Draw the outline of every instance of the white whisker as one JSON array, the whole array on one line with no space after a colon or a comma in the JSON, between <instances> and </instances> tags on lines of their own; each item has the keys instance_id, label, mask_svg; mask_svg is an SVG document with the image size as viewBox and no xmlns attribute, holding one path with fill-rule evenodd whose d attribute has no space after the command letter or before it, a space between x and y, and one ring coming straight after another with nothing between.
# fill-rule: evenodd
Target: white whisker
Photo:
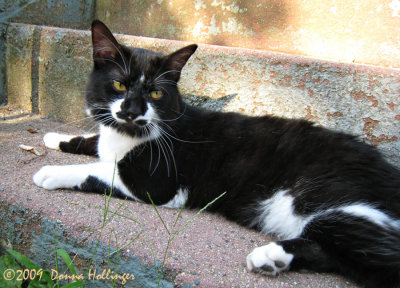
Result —
<instances>
[{"instance_id":1,"label":"white whisker","mask_svg":"<svg viewBox=\"0 0 400 288\"><path fill-rule=\"evenodd\" d=\"M169 70L157 76L154 80L154 82L158 80L159 78L168 73L175 72L181 73L180 72L182 71L176 70Z\"/></svg>"}]
</instances>

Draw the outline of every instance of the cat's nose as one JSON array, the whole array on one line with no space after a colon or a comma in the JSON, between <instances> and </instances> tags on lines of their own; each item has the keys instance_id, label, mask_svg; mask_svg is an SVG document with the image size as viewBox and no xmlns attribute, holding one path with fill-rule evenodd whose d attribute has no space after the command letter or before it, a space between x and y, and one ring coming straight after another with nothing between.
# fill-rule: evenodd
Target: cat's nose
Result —
<instances>
[{"instance_id":1,"label":"cat's nose","mask_svg":"<svg viewBox=\"0 0 400 288\"><path fill-rule=\"evenodd\" d=\"M141 116L141 113L135 110L128 109L126 112L126 113L129 119L130 118L131 120L135 120L140 114Z\"/></svg>"},{"instance_id":2,"label":"cat's nose","mask_svg":"<svg viewBox=\"0 0 400 288\"><path fill-rule=\"evenodd\" d=\"M145 107L141 100L142 99L134 98L128 98L123 102L121 106L121 110L129 119L133 121L134 120L139 116L144 114Z\"/></svg>"}]
</instances>

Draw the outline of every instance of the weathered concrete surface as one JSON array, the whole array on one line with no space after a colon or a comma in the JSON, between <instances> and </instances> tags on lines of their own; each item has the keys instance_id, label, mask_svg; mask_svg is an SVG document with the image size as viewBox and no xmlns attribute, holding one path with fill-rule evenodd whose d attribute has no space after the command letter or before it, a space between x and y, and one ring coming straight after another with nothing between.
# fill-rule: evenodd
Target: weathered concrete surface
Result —
<instances>
[{"instance_id":1,"label":"weathered concrete surface","mask_svg":"<svg viewBox=\"0 0 400 288\"><path fill-rule=\"evenodd\" d=\"M94 242L101 240L94 254L94 263L100 272L109 267L120 274L133 273L137 279L128 282L125 287L155 287L154 266L144 267L155 264L153 256L161 263L167 246L168 234L151 206L131 201L123 201L115 198L111 199L107 221L101 233L105 203L103 195L73 192L67 190L47 191L35 186L31 180L34 173L42 166L48 164L75 164L93 162L94 158L63 153L47 149L45 156L38 156L17 147L21 144L33 146L40 151L45 151L42 145L42 138L45 133L51 131L74 134L81 133L76 127L30 115L20 116L0 107L0 159L1 163L0 198L0 245L10 247L28 256L43 268L55 269L54 258L54 237L58 248L66 249L78 270L87 280L88 259L92 258ZM213 214L203 213L172 241L167 253L166 263L167 275L163 287L181 287L188 284L194 287L257 287L270 288L274 287L321 288L356 288L354 284L338 276L326 274L288 272L274 278L249 273L245 267L245 257L254 247L266 244L271 238L246 229ZM171 229L179 211L173 209L159 208L160 213L171 232L180 229L197 211L183 210L175 230ZM87 281L88 287L111 287L110 279L101 283ZM108 254L118 248L123 248L118 256L118 263L115 255L109 259ZM135 241L135 237L144 229L143 233ZM27 129L38 132L32 135ZM118 214L112 215L117 210Z\"/></svg>"},{"instance_id":2,"label":"weathered concrete surface","mask_svg":"<svg viewBox=\"0 0 400 288\"><path fill-rule=\"evenodd\" d=\"M8 20L11 22L17 22L31 24L73 28L85 29L90 26L91 22L93 19L95 11L96 0L15 0L7 0L5 9L9 15Z\"/></svg>"},{"instance_id":3,"label":"weathered concrete surface","mask_svg":"<svg viewBox=\"0 0 400 288\"><path fill-rule=\"evenodd\" d=\"M396 0L334 1L326 0L207 0L186 1L182 0L169 1L165 0L119 0L113 1L97 0L96 17L104 21L115 31L126 34L220 45L280 52L353 63L371 64L379 66L400 68L400 36L398 32L400 25L400 2Z\"/></svg>"},{"instance_id":4,"label":"weathered concrete surface","mask_svg":"<svg viewBox=\"0 0 400 288\"><path fill-rule=\"evenodd\" d=\"M6 28L9 22L19 22L24 23L55 26L85 29L90 26L91 21L93 20L95 10L95 0L9 0L0 0L0 105L8 103L7 95L5 50L6 52L5 42Z\"/></svg>"},{"instance_id":5,"label":"weathered concrete surface","mask_svg":"<svg viewBox=\"0 0 400 288\"><path fill-rule=\"evenodd\" d=\"M8 101L11 104L30 111L38 110L32 107L37 106L38 91L33 91L33 86L37 84L38 74L33 72L37 66L38 61L38 57L33 57L33 46L35 41L34 32L39 29L39 27L27 25L20 29L19 26L14 26L12 25L7 29L8 35L14 35L13 37L9 37L7 44L7 52L6 56L7 70L7 79Z\"/></svg>"},{"instance_id":6,"label":"weathered concrete surface","mask_svg":"<svg viewBox=\"0 0 400 288\"><path fill-rule=\"evenodd\" d=\"M5 43L6 27L1 22L0 24L0 105L3 105L7 103L7 96L6 67L6 47Z\"/></svg>"},{"instance_id":7,"label":"weathered concrete surface","mask_svg":"<svg viewBox=\"0 0 400 288\"><path fill-rule=\"evenodd\" d=\"M344 64L276 53L208 45L201 45L184 69L179 87L183 93L191 95L186 99L196 105L204 105L212 109L241 112L255 115L272 114L287 117L307 118L327 127L359 135L364 140L380 148L393 163L400 166L400 70L353 64ZM75 121L84 117L84 93L86 80L91 68L91 51L90 36L88 31L75 30L16 24L11 24L8 31L7 64L9 74L8 85L10 103L26 107L45 115L49 115L65 121ZM119 40L128 45L168 52L188 44L183 42L122 35L118 35ZM31 104L26 102L32 98Z\"/></svg>"}]
</instances>

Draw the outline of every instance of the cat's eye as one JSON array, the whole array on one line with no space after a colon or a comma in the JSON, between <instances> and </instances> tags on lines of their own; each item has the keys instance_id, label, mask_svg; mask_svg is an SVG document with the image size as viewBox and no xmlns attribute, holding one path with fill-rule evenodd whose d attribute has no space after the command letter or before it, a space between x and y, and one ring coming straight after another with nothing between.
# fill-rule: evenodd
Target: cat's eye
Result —
<instances>
[{"instance_id":1,"label":"cat's eye","mask_svg":"<svg viewBox=\"0 0 400 288\"><path fill-rule=\"evenodd\" d=\"M162 91L156 90L157 91L152 91L150 92L150 96L154 99L159 99L161 98L163 94Z\"/></svg>"},{"instance_id":2,"label":"cat's eye","mask_svg":"<svg viewBox=\"0 0 400 288\"><path fill-rule=\"evenodd\" d=\"M126 91L126 86L120 82L115 80L113 80L113 86L117 91L122 92Z\"/></svg>"}]
</instances>

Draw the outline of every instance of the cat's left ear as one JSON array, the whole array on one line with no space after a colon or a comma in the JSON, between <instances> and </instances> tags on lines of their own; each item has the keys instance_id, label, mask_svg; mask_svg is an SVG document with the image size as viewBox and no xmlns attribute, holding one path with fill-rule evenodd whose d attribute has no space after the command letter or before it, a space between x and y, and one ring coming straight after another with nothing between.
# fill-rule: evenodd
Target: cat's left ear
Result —
<instances>
[{"instance_id":1,"label":"cat's left ear","mask_svg":"<svg viewBox=\"0 0 400 288\"><path fill-rule=\"evenodd\" d=\"M192 45L187 46L178 50L167 56L167 58L164 67L167 71L171 71L171 73L167 73L168 77L172 77L174 81L178 81L180 77L180 73L183 68L188 60L191 56L196 50L198 46L196 44L192 44Z\"/></svg>"}]
</instances>

